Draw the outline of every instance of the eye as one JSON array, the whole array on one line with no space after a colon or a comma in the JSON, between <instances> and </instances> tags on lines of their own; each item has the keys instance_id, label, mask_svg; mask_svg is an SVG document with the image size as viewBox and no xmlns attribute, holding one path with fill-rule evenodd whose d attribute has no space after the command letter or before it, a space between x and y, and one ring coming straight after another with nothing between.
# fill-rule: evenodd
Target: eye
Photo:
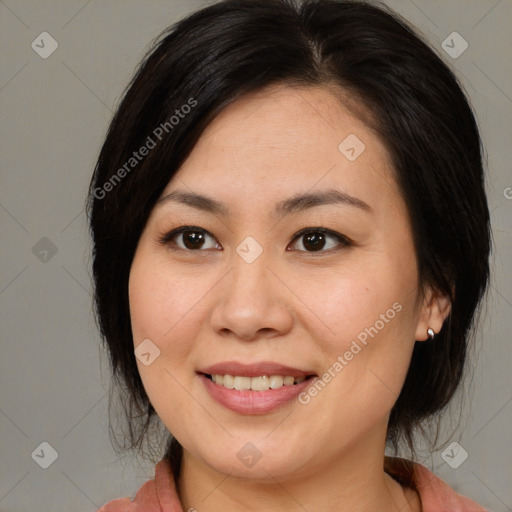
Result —
<instances>
[{"instance_id":1,"label":"eye","mask_svg":"<svg viewBox=\"0 0 512 512\"><path fill-rule=\"evenodd\" d=\"M203 229L195 226L183 226L183 227L173 230L159 239L159 242L164 245L173 245L180 249L190 251L196 251L202 249L217 249L222 247L216 241L210 233Z\"/></svg>"},{"instance_id":2,"label":"eye","mask_svg":"<svg viewBox=\"0 0 512 512\"><path fill-rule=\"evenodd\" d=\"M296 249L302 252L326 252L331 249L338 250L348 247L352 245L349 239L343 235L323 228L306 228L297 233L293 240ZM222 249L222 247L208 231L196 226L184 226L171 231L160 238L159 242L164 245L171 245L180 250L193 251L212 249Z\"/></svg>"},{"instance_id":3,"label":"eye","mask_svg":"<svg viewBox=\"0 0 512 512\"><path fill-rule=\"evenodd\" d=\"M296 239L299 243L299 251L308 252L326 252L331 249L339 250L351 246L350 240L344 236L338 233L322 228L308 228L301 230L294 238L294 242ZM298 245L296 241L294 245Z\"/></svg>"}]
</instances>

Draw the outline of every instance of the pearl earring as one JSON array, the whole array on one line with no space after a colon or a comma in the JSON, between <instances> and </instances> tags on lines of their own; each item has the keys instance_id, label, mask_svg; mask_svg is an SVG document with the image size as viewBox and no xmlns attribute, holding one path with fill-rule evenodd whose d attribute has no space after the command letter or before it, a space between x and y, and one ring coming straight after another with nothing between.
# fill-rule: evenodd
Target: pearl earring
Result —
<instances>
[{"instance_id":1,"label":"pearl earring","mask_svg":"<svg viewBox=\"0 0 512 512\"><path fill-rule=\"evenodd\" d=\"M434 340L435 334L434 330L432 328L428 328L427 331L427 333L431 341Z\"/></svg>"}]
</instances>

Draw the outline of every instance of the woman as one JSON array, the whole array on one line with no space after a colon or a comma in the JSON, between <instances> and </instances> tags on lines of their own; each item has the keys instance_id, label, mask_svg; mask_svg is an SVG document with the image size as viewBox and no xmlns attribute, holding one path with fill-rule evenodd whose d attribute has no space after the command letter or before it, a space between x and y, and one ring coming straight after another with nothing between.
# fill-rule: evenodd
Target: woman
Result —
<instances>
[{"instance_id":1,"label":"woman","mask_svg":"<svg viewBox=\"0 0 512 512\"><path fill-rule=\"evenodd\" d=\"M94 274L98 320L111 357L113 374L128 390L131 445L138 448L156 415L172 435L152 479L141 488L133 502L127 498L110 502L100 511L328 510L369 511L482 511L481 507L460 496L420 464L383 455L386 445L397 448L404 441L414 454L414 433L448 404L461 380L470 329L487 285L490 232L479 135L470 106L451 71L403 21L383 7L352 1L228 0L200 10L172 28L145 59L127 91L111 125L91 183L90 222L94 245Z\"/></svg>"}]
</instances>

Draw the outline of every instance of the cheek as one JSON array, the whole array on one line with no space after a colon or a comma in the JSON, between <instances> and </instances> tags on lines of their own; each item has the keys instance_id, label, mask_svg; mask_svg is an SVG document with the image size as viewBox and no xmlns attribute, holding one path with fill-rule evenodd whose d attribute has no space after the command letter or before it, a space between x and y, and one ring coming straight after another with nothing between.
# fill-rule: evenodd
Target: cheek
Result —
<instances>
[{"instance_id":1,"label":"cheek","mask_svg":"<svg viewBox=\"0 0 512 512\"><path fill-rule=\"evenodd\" d=\"M190 386L195 373L186 365L192 349L190 341L196 336L197 322L187 321L193 312L194 305L202 295L199 285L195 287L190 279L171 270L163 259L144 249L136 254L130 274L129 285L129 296L133 343L135 348L145 340L149 339L158 349L158 356L147 366L137 359L137 364L144 387L151 402L161 418L167 409L174 410L178 407L185 407L187 403L179 403L184 396L182 386Z\"/></svg>"},{"instance_id":2,"label":"cheek","mask_svg":"<svg viewBox=\"0 0 512 512\"><path fill-rule=\"evenodd\" d=\"M331 382L326 388L328 399L323 402L326 406L333 403L343 403L343 407L333 414L342 419L348 410L361 413L361 421L370 421L371 416L383 417L388 413L399 395L409 364L414 342L415 322L416 274L413 260L406 266L396 260L381 258L356 270L350 266L350 275L334 276L328 281L312 280L308 290L308 304L316 304L318 308L316 312L328 328L328 335L319 339L327 364L325 378Z\"/></svg>"},{"instance_id":3,"label":"cheek","mask_svg":"<svg viewBox=\"0 0 512 512\"><path fill-rule=\"evenodd\" d=\"M189 397L183 390L191 385L196 374L186 365L191 349L190 339L194 337L197 323L187 321L194 305L201 296L201 289L193 287L189 278L171 271L168 264L159 256L153 254L144 247L135 256L129 277L129 294L130 310L134 347L148 339L158 347L159 354L148 366L137 360L138 369L145 390L151 403L166 426L173 431L180 432L181 422L176 419L175 411L190 408Z\"/></svg>"},{"instance_id":4,"label":"cheek","mask_svg":"<svg viewBox=\"0 0 512 512\"><path fill-rule=\"evenodd\" d=\"M192 277L172 269L166 260L165 255L152 254L150 250L143 250L136 254L130 273L129 290L130 314L135 345L145 338L149 338L163 349L168 338L177 338L174 334L177 328L183 328L187 323L183 321L201 296L202 292L201 283Z\"/></svg>"},{"instance_id":5,"label":"cheek","mask_svg":"<svg viewBox=\"0 0 512 512\"><path fill-rule=\"evenodd\" d=\"M304 302L308 304L327 329L324 348L330 352L342 350L347 341L358 339L364 343L365 339L372 339L371 334L389 334L394 330L394 339L402 327L413 322L411 304L416 295L409 290L416 290L415 274L404 267L400 268L386 262L369 262L358 267L351 266L323 277L309 279Z\"/></svg>"}]
</instances>

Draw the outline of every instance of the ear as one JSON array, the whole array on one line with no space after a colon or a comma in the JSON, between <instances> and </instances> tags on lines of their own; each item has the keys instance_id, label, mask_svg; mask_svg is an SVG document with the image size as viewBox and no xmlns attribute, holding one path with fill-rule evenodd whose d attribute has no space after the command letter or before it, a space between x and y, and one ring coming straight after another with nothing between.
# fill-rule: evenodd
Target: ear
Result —
<instances>
[{"instance_id":1,"label":"ear","mask_svg":"<svg viewBox=\"0 0 512 512\"><path fill-rule=\"evenodd\" d=\"M433 329L434 333L439 333L443 325L444 321L449 314L451 309L451 301L449 296L440 294L429 287L426 291L420 311L415 337L416 341L424 341L429 338L427 330L430 328Z\"/></svg>"}]
</instances>

